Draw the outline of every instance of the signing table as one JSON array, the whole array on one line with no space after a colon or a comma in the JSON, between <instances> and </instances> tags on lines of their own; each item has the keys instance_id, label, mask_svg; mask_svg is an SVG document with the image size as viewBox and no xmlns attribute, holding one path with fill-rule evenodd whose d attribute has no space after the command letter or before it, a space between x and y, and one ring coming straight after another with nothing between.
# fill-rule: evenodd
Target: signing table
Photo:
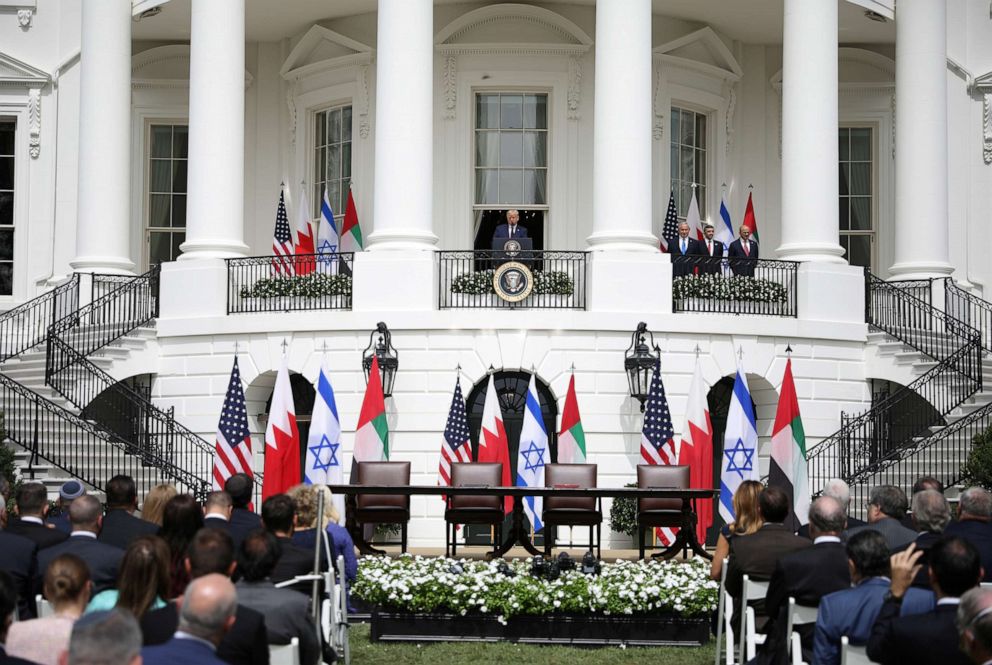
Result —
<instances>
[{"instance_id":1,"label":"signing table","mask_svg":"<svg viewBox=\"0 0 992 665\"><path fill-rule=\"evenodd\" d=\"M374 548L364 539L361 528L355 519L358 495L392 495L419 496L425 495L470 496L513 496L513 504L511 528L505 540L495 551L495 556L503 556L516 544L523 546L530 554L537 555L543 553L535 547L525 526L523 499L527 496L547 496L584 498L623 497L634 499L649 498L682 499L681 525L674 541L664 550L652 556L670 558L684 548L708 559L712 558L698 541L695 534L696 514L694 506L696 500L711 500L719 494L719 490L702 489L654 488L605 488L513 487L459 487L410 485L405 486L357 485L328 485L333 493L346 495L347 526L359 551L365 554L385 554L382 550Z\"/></svg>"}]
</instances>

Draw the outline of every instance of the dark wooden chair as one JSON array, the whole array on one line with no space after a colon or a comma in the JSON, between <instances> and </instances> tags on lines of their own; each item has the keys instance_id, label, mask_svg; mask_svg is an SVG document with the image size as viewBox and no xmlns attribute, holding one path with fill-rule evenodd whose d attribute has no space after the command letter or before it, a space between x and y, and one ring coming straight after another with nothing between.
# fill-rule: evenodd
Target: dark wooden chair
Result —
<instances>
[{"instance_id":1,"label":"dark wooden chair","mask_svg":"<svg viewBox=\"0 0 992 665\"><path fill-rule=\"evenodd\" d=\"M355 520L360 530L363 524L399 524L401 528L401 551L405 553L407 548L408 525L410 518L410 499L408 495L398 494L381 495L375 494L358 494L356 498ZM411 463L406 461L394 462L359 462L357 466L357 484L364 485L406 487L410 484Z\"/></svg>"},{"instance_id":2,"label":"dark wooden chair","mask_svg":"<svg viewBox=\"0 0 992 665\"><path fill-rule=\"evenodd\" d=\"M447 495L445 515L446 527L446 555L456 556L456 529L458 524L471 524L488 525L494 528L493 548L495 552L502 543L502 527L504 519L504 505L503 496L496 494L489 495L459 496ZM451 468L451 487L497 487L501 485L502 475L502 463L452 463Z\"/></svg>"},{"instance_id":3,"label":"dark wooden chair","mask_svg":"<svg viewBox=\"0 0 992 665\"><path fill-rule=\"evenodd\" d=\"M669 527L686 527L683 507L683 500L678 498L638 498L637 522L639 546L639 556L642 560L645 555L645 530L650 528ZM641 464L637 468L638 489L659 488L688 489L690 485L690 466L651 465Z\"/></svg>"},{"instance_id":4,"label":"dark wooden chair","mask_svg":"<svg viewBox=\"0 0 992 665\"><path fill-rule=\"evenodd\" d=\"M555 540L553 527L562 526L589 526L590 539L589 548L591 552L595 546L597 559L601 553L601 528L603 516L599 499L595 497L566 497L550 495L544 498L542 520L545 526L545 556L550 555ZM561 487L588 489L597 487L597 464L548 464L545 468L545 485L552 488Z\"/></svg>"}]
</instances>

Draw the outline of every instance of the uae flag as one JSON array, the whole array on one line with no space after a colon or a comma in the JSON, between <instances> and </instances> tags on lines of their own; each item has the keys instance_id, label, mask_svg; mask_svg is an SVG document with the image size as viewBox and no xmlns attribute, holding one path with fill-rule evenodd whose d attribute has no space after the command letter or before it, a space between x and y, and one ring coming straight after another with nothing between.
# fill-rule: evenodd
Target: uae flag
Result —
<instances>
[{"instance_id":1,"label":"uae flag","mask_svg":"<svg viewBox=\"0 0 992 665\"><path fill-rule=\"evenodd\" d=\"M573 373L570 379L565 402L558 442L558 461L562 463L575 463L580 464L586 462L586 447L583 428L577 402L575 387L575 378Z\"/></svg>"},{"instance_id":2,"label":"uae flag","mask_svg":"<svg viewBox=\"0 0 992 665\"><path fill-rule=\"evenodd\" d=\"M753 240L760 243L757 224L751 192L749 192L745 213L742 225L749 227L751 231Z\"/></svg>"},{"instance_id":3,"label":"uae flag","mask_svg":"<svg viewBox=\"0 0 992 665\"><path fill-rule=\"evenodd\" d=\"M773 431L769 479L768 485L779 487L789 495L793 508L792 513L785 526L791 531L797 530L799 526L808 522L808 512L810 501L805 439L791 368L791 358L786 365Z\"/></svg>"},{"instance_id":4,"label":"uae flag","mask_svg":"<svg viewBox=\"0 0 992 665\"><path fill-rule=\"evenodd\" d=\"M707 399L707 389L702 377L700 364L697 358L688 398L685 424L682 430L678 464L690 466L690 487L694 489L709 489L713 482L713 466L712 429ZM713 501L707 499L697 501L695 506L697 517L696 529L698 542L705 543L707 530L713 521Z\"/></svg>"},{"instance_id":5,"label":"uae flag","mask_svg":"<svg viewBox=\"0 0 992 665\"><path fill-rule=\"evenodd\" d=\"M388 436L388 426L386 417L383 390L377 358L373 356L368 382L361 409L358 425L356 431L353 459L354 463L374 461L388 461L389 457Z\"/></svg>"},{"instance_id":6,"label":"uae flag","mask_svg":"<svg viewBox=\"0 0 992 665\"><path fill-rule=\"evenodd\" d=\"M362 251L364 247L362 232L360 226L357 210L352 192L349 188L347 204L340 234L340 247L339 251L347 252Z\"/></svg>"},{"instance_id":7,"label":"uae flag","mask_svg":"<svg viewBox=\"0 0 992 665\"><path fill-rule=\"evenodd\" d=\"M502 471L501 484L508 487L513 485L511 474L508 440L494 383L494 376L490 374L479 437L479 446L476 458L478 462L493 462L502 464ZM505 496L504 501L504 512L509 513L512 509L513 497Z\"/></svg>"},{"instance_id":8,"label":"uae flag","mask_svg":"<svg viewBox=\"0 0 992 665\"><path fill-rule=\"evenodd\" d=\"M293 486L300 483L300 441L289 374L285 356L278 371L270 408L265 436L264 474L262 494L263 500L275 495L284 493Z\"/></svg>"}]
</instances>

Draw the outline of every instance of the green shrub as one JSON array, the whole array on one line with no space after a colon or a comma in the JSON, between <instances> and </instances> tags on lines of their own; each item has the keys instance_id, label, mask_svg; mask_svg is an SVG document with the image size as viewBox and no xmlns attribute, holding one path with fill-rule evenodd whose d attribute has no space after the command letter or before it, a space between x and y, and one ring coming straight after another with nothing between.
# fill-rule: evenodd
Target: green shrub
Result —
<instances>
[{"instance_id":1,"label":"green shrub","mask_svg":"<svg viewBox=\"0 0 992 665\"><path fill-rule=\"evenodd\" d=\"M10 486L10 499L11 505L8 506L8 512L12 509L13 498L21 481L17 472L17 468L13 449L6 444L6 433L4 425L4 414L0 411L0 476L4 477L8 482Z\"/></svg>"},{"instance_id":2,"label":"green shrub","mask_svg":"<svg viewBox=\"0 0 992 665\"><path fill-rule=\"evenodd\" d=\"M629 497L618 497L613 500L610 511L610 528L617 533L622 533L632 537L635 536L637 529L636 517L637 509L636 499ZM637 483L629 483L624 487L637 488Z\"/></svg>"},{"instance_id":3,"label":"green shrub","mask_svg":"<svg viewBox=\"0 0 992 665\"><path fill-rule=\"evenodd\" d=\"M674 290L673 297L677 300L692 298L779 303L784 303L788 299L786 286L767 279L742 276L726 276L714 274L706 275L692 275L676 277L674 281Z\"/></svg>"},{"instance_id":4,"label":"green shrub","mask_svg":"<svg viewBox=\"0 0 992 665\"><path fill-rule=\"evenodd\" d=\"M494 294L493 281L495 270L491 269L461 274L453 279L451 285L451 292L459 294L481 295ZM572 279L565 271L533 271L534 284L532 294L561 295L574 295L574 283Z\"/></svg>"},{"instance_id":5,"label":"green shrub","mask_svg":"<svg viewBox=\"0 0 992 665\"><path fill-rule=\"evenodd\" d=\"M969 454L967 462L961 467L962 480L971 484L980 486L992 492L992 427L988 427L985 431L975 435L972 439L972 448Z\"/></svg>"},{"instance_id":6,"label":"green shrub","mask_svg":"<svg viewBox=\"0 0 992 665\"><path fill-rule=\"evenodd\" d=\"M239 294L244 298L266 298L288 296L316 298L326 296L350 296L352 292L352 279L350 275L339 274L335 275L317 272L299 276L263 278L257 281L250 287L242 287Z\"/></svg>"}]
</instances>

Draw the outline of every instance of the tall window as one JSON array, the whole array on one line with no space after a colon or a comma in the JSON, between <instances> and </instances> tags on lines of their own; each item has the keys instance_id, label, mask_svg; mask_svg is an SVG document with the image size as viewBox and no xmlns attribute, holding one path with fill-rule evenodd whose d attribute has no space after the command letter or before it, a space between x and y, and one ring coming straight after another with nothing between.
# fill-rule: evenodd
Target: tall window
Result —
<instances>
[{"instance_id":1,"label":"tall window","mask_svg":"<svg viewBox=\"0 0 992 665\"><path fill-rule=\"evenodd\" d=\"M154 124L150 126L149 191L147 236L149 266L175 260L180 254L180 246L186 239L188 130L187 125Z\"/></svg>"},{"instance_id":2,"label":"tall window","mask_svg":"<svg viewBox=\"0 0 992 665\"><path fill-rule=\"evenodd\" d=\"M548 95L539 93L479 93L477 97L476 130L476 187L475 202L477 206L544 206L547 202L547 152L548 132L547 113Z\"/></svg>"},{"instance_id":3,"label":"tall window","mask_svg":"<svg viewBox=\"0 0 992 665\"><path fill-rule=\"evenodd\" d=\"M839 147L840 243L845 251L845 257L851 265L870 267L873 263L875 236L874 213L873 160L873 130L869 127L840 127L839 132Z\"/></svg>"},{"instance_id":4,"label":"tall window","mask_svg":"<svg viewBox=\"0 0 992 665\"><path fill-rule=\"evenodd\" d=\"M14 223L13 215L14 197L14 156L16 123L12 120L0 120L0 296L10 296L13 292L13 255Z\"/></svg>"},{"instance_id":5,"label":"tall window","mask_svg":"<svg viewBox=\"0 0 992 665\"><path fill-rule=\"evenodd\" d=\"M706 149L706 115L690 110L672 106L671 113L671 188L674 193L679 217L684 218L688 211L692 194L692 185L696 184L696 195L701 217L706 218Z\"/></svg>"},{"instance_id":6,"label":"tall window","mask_svg":"<svg viewBox=\"0 0 992 665\"><path fill-rule=\"evenodd\" d=\"M351 180L352 130L352 106L344 106L317 112L315 116L314 188L312 198L315 219L319 214L321 201L326 187L332 209L336 218L344 213Z\"/></svg>"}]
</instances>

